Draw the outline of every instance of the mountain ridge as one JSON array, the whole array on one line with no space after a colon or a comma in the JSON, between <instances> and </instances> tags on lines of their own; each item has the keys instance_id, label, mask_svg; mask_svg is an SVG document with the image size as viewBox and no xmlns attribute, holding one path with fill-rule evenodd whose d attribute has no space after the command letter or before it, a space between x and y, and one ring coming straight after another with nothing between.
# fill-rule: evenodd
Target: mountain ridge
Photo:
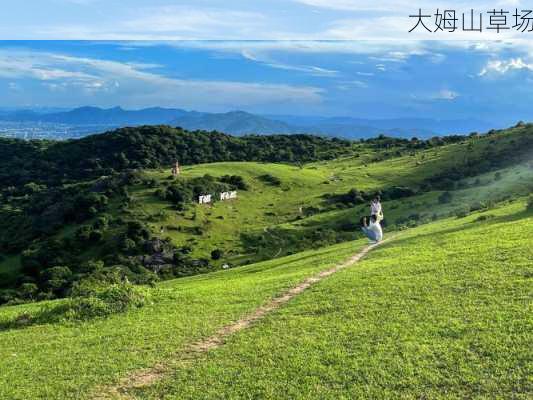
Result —
<instances>
[{"instance_id":1,"label":"mountain ridge","mask_svg":"<svg viewBox=\"0 0 533 400\"><path fill-rule=\"evenodd\" d=\"M0 113L0 121L19 122L51 123L75 125L87 125L102 126L106 129L130 126L167 124L190 130L218 131L234 135L257 134L261 135L274 134L300 134L304 133L350 139L357 139L375 137L383 134L394 137L407 138L415 137L424 138L453 134L466 134L474 131L479 132L487 131L495 126L484 121L463 119L451 120L444 120L428 118L409 118L371 119L365 118L280 115L259 115L240 110L217 113L190 111L178 108L153 107L134 110L127 110L119 106L108 108L84 106L67 111L49 112L45 113L32 110L21 110Z\"/></svg>"}]
</instances>

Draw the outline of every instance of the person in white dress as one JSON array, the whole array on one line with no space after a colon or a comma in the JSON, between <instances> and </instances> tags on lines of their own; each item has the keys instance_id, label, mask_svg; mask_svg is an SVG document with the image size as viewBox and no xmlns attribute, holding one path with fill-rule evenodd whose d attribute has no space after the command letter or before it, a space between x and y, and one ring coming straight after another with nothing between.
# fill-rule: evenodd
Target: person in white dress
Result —
<instances>
[{"instance_id":1,"label":"person in white dress","mask_svg":"<svg viewBox=\"0 0 533 400\"><path fill-rule=\"evenodd\" d=\"M376 243L380 242L383 238L383 232L380 224L375 215L368 217L363 217L361 221L362 226L361 228L363 232L369 239L372 243Z\"/></svg>"},{"instance_id":2,"label":"person in white dress","mask_svg":"<svg viewBox=\"0 0 533 400\"><path fill-rule=\"evenodd\" d=\"M371 209L371 211L370 215L372 216L376 216L377 222L379 223L383 220L384 216L383 215L382 206L380 200L380 196L376 195L374 199L372 200L370 205Z\"/></svg>"}]
</instances>

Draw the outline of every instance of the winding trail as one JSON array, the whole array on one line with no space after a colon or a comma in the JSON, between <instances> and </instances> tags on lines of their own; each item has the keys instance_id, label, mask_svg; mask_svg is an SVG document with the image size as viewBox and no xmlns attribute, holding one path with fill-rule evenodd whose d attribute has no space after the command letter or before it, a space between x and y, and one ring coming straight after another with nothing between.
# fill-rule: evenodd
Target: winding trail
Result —
<instances>
[{"instance_id":1,"label":"winding trail","mask_svg":"<svg viewBox=\"0 0 533 400\"><path fill-rule=\"evenodd\" d=\"M315 284L332 275L359 262L368 252L386 242L389 238L379 243L368 245L344 262L310 277L271 300L266 304L256 309L251 313L238 320L223 327L211 336L191 344L187 346L177 354L175 359L170 361L181 362L191 361L203 354L224 344L228 337L249 327L283 305ZM167 364L159 363L148 369L136 371L119 381L116 385L100 388L91 398L95 400L107 400L114 399L129 400L136 399L127 391L148 386L160 380L169 374L171 367Z\"/></svg>"}]
</instances>

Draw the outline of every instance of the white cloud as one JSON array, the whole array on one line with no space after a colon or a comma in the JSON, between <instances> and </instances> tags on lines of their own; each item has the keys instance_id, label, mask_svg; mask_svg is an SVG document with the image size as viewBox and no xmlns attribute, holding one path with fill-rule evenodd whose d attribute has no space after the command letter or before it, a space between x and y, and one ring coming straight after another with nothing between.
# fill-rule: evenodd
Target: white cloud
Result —
<instances>
[{"instance_id":1,"label":"white cloud","mask_svg":"<svg viewBox=\"0 0 533 400\"><path fill-rule=\"evenodd\" d=\"M360 11L374 11L378 10L383 11L388 11L402 9L411 9L406 7L412 6L412 2L404 0L387 0L381 1L355 0L295 0L296 2L315 7L337 10L352 11L362 12Z\"/></svg>"},{"instance_id":2,"label":"white cloud","mask_svg":"<svg viewBox=\"0 0 533 400\"><path fill-rule=\"evenodd\" d=\"M430 93L419 93L411 94L410 97L415 100L425 103L428 101L453 101L460 97L460 95L458 92L448 89L442 89L438 91Z\"/></svg>"},{"instance_id":3,"label":"white cloud","mask_svg":"<svg viewBox=\"0 0 533 400\"><path fill-rule=\"evenodd\" d=\"M463 9L468 10L475 8L485 9L503 7L519 7L528 3L524 0L497 0L492 4L488 5L486 1L480 0L450 0L445 4L436 0L426 0L422 3L418 4L413 4L412 0L382 0L378 1L372 0L292 0L296 2L313 7L337 10L358 12L369 11L376 11L399 14L403 15L407 12L415 11L419 8L435 11L438 8L442 9L444 5L448 9Z\"/></svg>"},{"instance_id":4,"label":"white cloud","mask_svg":"<svg viewBox=\"0 0 533 400\"><path fill-rule=\"evenodd\" d=\"M526 70L533 71L533 63L528 63L519 57L506 60L490 60L483 69L479 72L478 76L484 76L491 73L494 73L502 75L510 71L517 70Z\"/></svg>"},{"instance_id":5,"label":"white cloud","mask_svg":"<svg viewBox=\"0 0 533 400\"><path fill-rule=\"evenodd\" d=\"M168 35L181 37L185 36L189 39L211 38L224 31L233 35L239 35L244 36L252 33L265 24L265 17L259 12L247 12L216 8L208 8L177 6L147 8L137 17L124 21L118 28L124 31L131 33L149 32L153 35Z\"/></svg>"},{"instance_id":6,"label":"white cloud","mask_svg":"<svg viewBox=\"0 0 533 400\"><path fill-rule=\"evenodd\" d=\"M242 50L241 55L246 59L263 64L272 68L279 69L302 72L313 76L332 77L338 75L338 71L328 69L316 66L302 65L294 65L285 63L281 63L273 60L268 56L264 54L255 54L249 50Z\"/></svg>"},{"instance_id":7,"label":"white cloud","mask_svg":"<svg viewBox=\"0 0 533 400\"><path fill-rule=\"evenodd\" d=\"M461 40L468 39L495 40L514 37L523 39L525 34L511 30L497 34L485 31L482 35L457 31L452 34L448 32L433 33L423 32L407 33L413 25L413 19L408 17L421 7L426 13L433 14L444 7L457 10L458 15L473 8L485 13L488 7L486 0L448 0L445 5L439 0L427 0L420 4L415 4L410 0L298 0L286 1L286 7L279 7L283 0L274 2L258 1L221 2L213 0L192 1L156 0L149 2L138 0L123 1L87 0L54 0L47 8L48 19L27 18L25 13L12 13L6 8L4 19L0 25L0 35L5 39L39 39L140 40L247 40L252 39L285 40L305 39L310 40L359 40L363 39L382 40ZM528 8L526 0L494 0L490 7L507 9ZM31 9L32 3L42 8L43 0L25 0L24 5Z\"/></svg>"},{"instance_id":8,"label":"white cloud","mask_svg":"<svg viewBox=\"0 0 533 400\"><path fill-rule=\"evenodd\" d=\"M94 40L205 40L222 38L227 39L239 39L257 36L258 32L269 32L269 22L261 12L247 12L217 7L203 7L196 5L186 6L156 6L133 9L126 9L112 24L96 21L90 25L81 23L44 25L40 27L32 27L38 36L53 39L73 39L77 40L87 38Z\"/></svg>"},{"instance_id":9,"label":"white cloud","mask_svg":"<svg viewBox=\"0 0 533 400\"><path fill-rule=\"evenodd\" d=\"M435 99L440 100L447 100L452 101L458 98L459 97L458 93L452 90L446 89L442 89L432 97Z\"/></svg>"},{"instance_id":10,"label":"white cloud","mask_svg":"<svg viewBox=\"0 0 533 400\"><path fill-rule=\"evenodd\" d=\"M363 89L368 87L368 85L366 82L359 80L349 80L351 81L346 81L340 82L342 88L347 90L353 88L353 87Z\"/></svg>"},{"instance_id":11,"label":"white cloud","mask_svg":"<svg viewBox=\"0 0 533 400\"><path fill-rule=\"evenodd\" d=\"M0 56L0 77L7 78L28 77L40 80L69 79L88 80L96 78L94 76L78 71L69 71L50 65L46 62L43 63L41 58L27 53L1 51Z\"/></svg>"},{"instance_id":12,"label":"white cloud","mask_svg":"<svg viewBox=\"0 0 533 400\"><path fill-rule=\"evenodd\" d=\"M164 105L207 109L211 108L244 107L265 104L282 104L299 103L306 104L321 103L322 90L317 87L251 82L179 79L152 72L153 64L145 64L121 62L51 53L23 51L0 51L0 77L12 79L29 79L42 82L47 88L56 92L70 89L74 97L78 88L81 94L89 95L104 91L115 95L118 102L126 106L133 104L141 106Z\"/></svg>"}]
</instances>

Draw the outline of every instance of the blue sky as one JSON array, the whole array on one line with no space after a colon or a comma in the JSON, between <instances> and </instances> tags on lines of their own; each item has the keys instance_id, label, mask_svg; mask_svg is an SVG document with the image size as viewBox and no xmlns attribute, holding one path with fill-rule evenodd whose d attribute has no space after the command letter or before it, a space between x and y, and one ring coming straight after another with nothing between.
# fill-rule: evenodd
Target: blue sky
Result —
<instances>
[{"instance_id":1,"label":"blue sky","mask_svg":"<svg viewBox=\"0 0 533 400\"><path fill-rule=\"evenodd\" d=\"M499 122L511 123L519 119L532 119L533 85L533 65L528 48L517 43L457 42L297 41L226 41L122 42L52 41L0 42L0 94L2 107L74 107L84 105L108 107L119 105L128 108L160 106L220 112L237 109L266 114L287 114L341 116L368 118L421 117L449 119L471 118Z\"/></svg>"},{"instance_id":2,"label":"blue sky","mask_svg":"<svg viewBox=\"0 0 533 400\"><path fill-rule=\"evenodd\" d=\"M365 118L418 117L455 119L472 118L508 124L520 119L533 120L529 105L533 100L533 33L522 33L510 30L500 35L488 31L481 34L408 32L413 22L407 17L419 8L406 0L227 0L223 2L211 0L128 0L4 0L0 20L0 59L0 107L74 107L84 105L108 107L120 105L126 108L161 106L210 111L244 110L266 114L278 113L351 116ZM460 11L499 8L527 8L527 2L519 0L448 0L444 6ZM426 0L421 6L430 13L443 6L440 1Z\"/></svg>"},{"instance_id":3,"label":"blue sky","mask_svg":"<svg viewBox=\"0 0 533 400\"><path fill-rule=\"evenodd\" d=\"M423 39L429 37L440 39L473 39L525 37L511 30L503 34L464 34L460 32L429 35L425 32L407 34L414 21L407 16L416 13L419 7L432 14L439 8L455 9L458 14L473 9L483 12L493 9L531 9L531 2L527 0L425 0L418 3L408 0L171 0L3 0L0 16L0 37L4 39L87 39L96 40L122 39L128 40L137 39L152 40L215 39L237 40L246 39L280 40L299 39L315 40L319 39L342 40L385 39Z\"/></svg>"}]
</instances>

